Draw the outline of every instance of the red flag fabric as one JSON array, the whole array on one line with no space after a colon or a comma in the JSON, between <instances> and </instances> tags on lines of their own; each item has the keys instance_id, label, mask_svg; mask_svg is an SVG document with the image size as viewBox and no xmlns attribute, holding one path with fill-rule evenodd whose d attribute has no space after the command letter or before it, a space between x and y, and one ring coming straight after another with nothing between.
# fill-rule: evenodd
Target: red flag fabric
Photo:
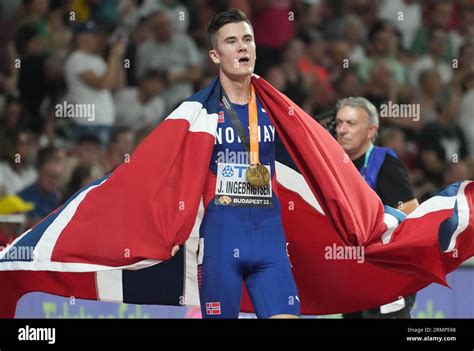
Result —
<instances>
[{"instance_id":1,"label":"red flag fabric","mask_svg":"<svg viewBox=\"0 0 474 351\"><path fill-rule=\"evenodd\" d=\"M465 182L451 186L438 196L431 199L404 220L398 211L383 206L379 198L364 181L336 141L306 113L261 78L255 76L251 79L258 95L287 150L298 167L298 172L278 163L276 169L277 191L282 207L282 219L287 238L289 255L300 296L302 314L324 314L360 310L386 304L411 293L434 281L444 283L446 274L474 254L473 231L474 182ZM182 104L144 140L131 157L130 162L121 165L111 175L90 184L73 195L67 202L0 253L0 316L12 318L17 299L29 291L42 291L65 296L125 301L123 275L114 273L146 268L170 260L171 247L176 244L186 244L186 265L195 263L196 251L189 241L196 236L202 216L199 210L217 126L221 83L217 80ZM186 280L187 289L197 282L197 271L192 268L184 274L177 274L176 279ZM30 249L31 257L13 257L22 248ZM252 311L250 301L244 297L242 311ZM98 276L108 275L106 286L98 283ZM195 293L185 304L198 304Z\"/></svg>"}]
</instances>

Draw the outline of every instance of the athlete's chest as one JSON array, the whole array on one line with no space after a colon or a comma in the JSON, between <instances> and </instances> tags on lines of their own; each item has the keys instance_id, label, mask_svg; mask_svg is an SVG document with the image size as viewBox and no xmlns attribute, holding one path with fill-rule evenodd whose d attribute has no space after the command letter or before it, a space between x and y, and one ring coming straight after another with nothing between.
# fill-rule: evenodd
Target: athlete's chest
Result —
<instances>
[{"instance_id":1,"label":"athlete's chest","mask_svg":"<svg viewBox=\"0 0 474 351\"><path fill-rule=\"evenodd\" d=\"M243 146L237 131L234 126L227 111L221 105L218 114L219 116L215 142L216 147L223 146L227 148L241 148ZM264 148L267 146L272 146L275 139L275 129L271 122L267 113L258 100L257 103L258 133L259 148ZM233 107L248 139L249 136L249 128L248 105L239 105L233 104Z\"/></svg>"}]
</instances>

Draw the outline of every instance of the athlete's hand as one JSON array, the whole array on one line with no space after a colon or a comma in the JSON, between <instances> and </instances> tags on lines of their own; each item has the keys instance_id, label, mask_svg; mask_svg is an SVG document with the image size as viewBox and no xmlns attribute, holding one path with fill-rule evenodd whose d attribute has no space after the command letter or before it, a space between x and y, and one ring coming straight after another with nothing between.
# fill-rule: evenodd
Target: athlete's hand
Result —
<instances>
[{"instance_id":1,"label":"athlete's hand","mask_svg":"<svg viewBox=\"0 0 474 351\"><path fill-rule=\"evenodd\" d=\"M174 245L171 252L171 256L174 257L175 255L179 250L179 245L175 245L175 247Z\"/></svg>"}]
</instances>

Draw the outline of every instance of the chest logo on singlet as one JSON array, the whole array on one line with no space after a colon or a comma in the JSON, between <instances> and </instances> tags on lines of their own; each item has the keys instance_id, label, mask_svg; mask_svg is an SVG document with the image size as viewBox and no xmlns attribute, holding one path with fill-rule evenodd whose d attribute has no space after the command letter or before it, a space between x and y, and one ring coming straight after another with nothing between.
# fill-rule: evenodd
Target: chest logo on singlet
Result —
<instances>
[{"instance_id":1,"label":"chest logo on singlet","mask_svg":"<svg viewBox=\"0 0 474 351\"><path fill-rule=\"evenodd\" d=\"M269 184L262 186L253 186L246 181L246 171L250 164L240 164L218 163L215 196L215 204L222 206L251 207L272 207L272 194L271 181ZM271 167L268 165L264 165L270 173L271 175Z\"/></svg>"},{"instance_id":2,"label":"chest logo on singlet","mask_svg":"<svg viewBox=\"0 0 474 351\"><path fill-rule=\"evenodd\" d=\"M220 145L225 144L242 143L238 135L238 134L232 126L226 127L219 127L216 132L215 143ZM258 139L259 143L263 142L264 143L270 142L274 142L275 138L275 127L271 125L265 125L263 126L258 126Z\"/></svg>"}]
</instances>

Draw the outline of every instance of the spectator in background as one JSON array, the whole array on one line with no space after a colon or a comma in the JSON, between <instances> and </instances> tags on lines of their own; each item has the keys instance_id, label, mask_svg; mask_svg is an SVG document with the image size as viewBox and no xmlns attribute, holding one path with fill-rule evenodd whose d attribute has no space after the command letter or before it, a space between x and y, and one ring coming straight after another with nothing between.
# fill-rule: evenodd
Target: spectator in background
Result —
<instances>
[{"instance_id":1,"label":"spectator in background","mask_svg":"<svg viewBox=\"0 0 474 351\"><path fill-rule=\"evenodd\" d=\"M10 95L17 95L18 93L17 87L18 79L18 70L15 66L15 61L18 57L18 53L16 52L14 43L9 40L11 36L9 24L5 20L0 20L0 100L1 98L1 94Z\"/></svg>"},{"instance_id":2,"label":"spectator in background","mask_svg":"<svg viewBox=\"0 0 474 351\"><path fill-rule=\"evenodd\" d=\"M101 143L97 137L93 135L83 135L78 141L69 157L66 158L62 181L63 184L68 184L71 180L74 170L80 167L84 167L89 168L93 179L97 179L103 176L105 172L102 162L102 156L103 158Z\"/></svg>"},{"instance_id":3,"label":"spectator in background","mask_svg":"<svg viewBox=\"0 0 474 351\"><path fill-rule=\"evenodd\" d=\"M419 87L418 96L414 103L420 104L420 123L413 124L413 128L419 131L423 125L436 121L437 117L436 104L437 99L442 90L441 78L438 71L434 68L430 68L422 71L419 77Z\"/></svg>"},{"instance_id":4,"label":"spectator in background","mask_svg":"<svg viewBox=\"0 0 474 351\"><path fill-rule=\"evenodd\" d=\"M385 61L379 61L372 66L369 72L369 79L364 88L365 90L365 97L370 101L378 108L383 104L387 104L389 100L393 103L398 103L398 86L393 75L393 72ZM395 122L395 119L385 119L382 121L388 123Z\"/></svg>"},{"instance_id":5,"label":"spectator in background","mask_svg":"<svg viewBox=\"0 0 474 351\"><path fill-rule=\"evenodd\" d=\"M293 39L285 45L282 54L282 62L278 65L275 66L268 71L267 78L270 84L287 96L299 106L306 110L309 110L306 104L307 99L310 95L310 88L312 83L311 76L304 75L299 65L299 63L303 56L305 48L303 43L297 39Z\"/></svg>"},{"instance_id":6,"label":"spectator in background","mask_svg":"<svg viewBox=\"0 0 474 351\"><path fill-rule=\"evenodd\" d=\"M64 60L69 50L72 39L72 32L69 27L65 23L65 16L69 16L69 12L67 12L67 7L62 0L52 0L49 15L47 19L47 23L49 35L46 39L46 44L52 54Z\"/></svg>"},{"instance_id":7,"label":"spectator in background","mask_svg":"<svg viewBox=\"0 0 474 351\"><path fill-rule=\"evenodd\" d=\"M420 198L422 202L427 200L435 196L441 191L445 188L452 184L457 182L461 182L468 179L472 179L474 175L470 170L468 164L463 161L459 161L461 162L448 163L442 173L442 181L438 186L431 184L426 188Z\"/></svg>"},{"instance_id":8,"label":"spectator in background","mask_svg":"<svg viewBox=\"0 0 474 351\"><path fill-rule=\"evenodd\" d=\"M48 13L49 7L49 0L23 0L23 5L21 9L19 17L16 22L20 26L27 24L34 25L37 27L39 32L42 37L46 37L48 34L48 29L46 19Z\"/></svg>"},{"instance_id":9,"label":"spectator in background","mask_svg":"<svg viewBox=\"0 0 474 351\"><path fill-rule=\"evenodd\" d=\"M469 170L467 163L463 161L449 164L443 174L443 184L440 191L451 184L458 182L461 182L467 179L472 179L472 175Z\"/></svg>"},{"instance_id":10,"label":"spectator in background","mask_svg":"<svg viewBox=\"0 0 474 351\"><path fill-rule=\"evenodd\" d=\"M22 0L4 0L0 2L0 18L3 19L14 19L16 14L21 6L22 4Z\"/></svg>"},{"instance_id":11,"label":"spectator in background","mask_svg":"<svg viewBox=\"0 0 474 351\"><path fill-rule=\"evenodd\" d=\"M439 0L441 1L436 1L429 5L431 13L427 23L420 28L416 34L413 42L411 48L412 53L416 55L427 55L430 51L431 43L434 32L440 29L445 33L442 37L437 38L441 51L438 55L439 59L443 60L447 63L451 62L454 54L452 40L453 32L450 27L453 17L454 7L452 1L448 0Z\"/></svg>"},{"instance_id":12,"label":"spectator in background","mask_svg":"<svg viewBox=\"0 0 474 351\"><path fill-rule=\"evenodd\" d=\"M103 158L102 164L105 169L105 173L109 173L111 172L122 163L127 162L130 158L134 150L135 146L135 133L131 129L124 127L119 127L114 129L111 135L110 142L106 151Z\"/></svg>"},{"instance_id":13,"label":"spectator in background","mask_svg":"<svg viewBox=\"0 0 474 351\"><path fill-rule=\"evenodd\" d=\"M350 47L350 53L348 58L351 65L358 65L362 62L366 60L366 55L365 50L361 43L363 38L364 32L364 26L362 20L358 17L352 14L350 14L346 16L345 15L343 24L344 24L343 34L344 39Z\"/></svg>"},{"instance_id":14,"label":"spectator in background","mask_svg":"<svg viewBox=\"0 0 474 351\"><path fill-rule=\"evenodd\" d=\"M403 85L406 81L406 71L404 66L397 58L397 52L399 45L399 39L395 28L393 24L387 21L377 21L371 28L368 35L369 45L369 57L361 62L359 66L359 74L362 81L366 83L369 79L369 74L373 66L378 63L383 62L388 66L397 85Z\"/></svg>"},{"instance_id":15,"label":"spectator in background","mask_svg":"<svg viewBox=\"0 0 474 351\"><path fill-rule=\"evenodd\" d=\"M304 56L300 59L299 66L302 72L309 77L312 82L310 101L312 101L313 109L320 107L324 109L332 105L335 101L335 95L333 86L331 80L329 68L331 64L327 54L328 46L319 33L309 31L300 35L300 39L306 44L306 48Z\"/></svg>"},{"instance_id":16,"label":"spectator in background","mask_svg":"<svg viewBox=\"0 0 474 351\"><path fill-rule=\"evenodd\" d=\"M427 69L434 68L438 70L443 86L451 82L453 74L452 69L443 59L443 53L445 52L446 38L447 33L445 29L441 28L435 28L428 33L429 41L428 52L426 54L415 61L409 72L410 83L417 88L421 72Z\"/></svg>"},{"instance_id":17,"label":"spectator in background","mask_svg":"<svg viewBox=\"0 0 474 351\"><path fill-rule=\"evenodd\" d=\"M72 0L72 4L71 6L72 10L75 14L76 21L79 23L89 21L91 18L91 4L89 0Z\"/></svg>"},{"instance_id":18,"label":"spectator in background","mask_svg":"<svg viewBox=\"0 0 474 351\"><path fill-rule=\"evenodd\" d=\"M309 36L307 35L318 36L322 37L323 23L323 18L324 14L322 1L314 0L316 1L301 1L300 6L296 6L295 11L296 9L295 17L296 21L295 25L296 37Z\"/></svg>"},{"instance_id":19,"label":"spectator in background","mask_svg":"<svg viewBox=\"0 0 474 351\"><path fill-rule=\"evenodd\" d=\"M330 72L331 81L333 81L343 72L352 66L349 60L349 57L351 53L351 48L348 42L344 40L336 40L329 43L328 49L328 54L330 55L330 59L328 60Z\"/></svg>"},{"instance_id":20,"label":"spectator in background","mask_svg":"<svg viewBox=\"0 0 474 351\"><path fill-rule=\"evenodd\" d=\"M127 127L136 131L151 126L155 126L165 118L165 101L158 95L161 91L163 87L163 75L156 71L147 71L141 79L139 87L130 87L124 88L116 92L114 98L117 111L117 126Z\"/></svg>"},{"instance_id":21,"label":"spectator in background","mask_svg":"<svg viewBox=\"0 0 474 351\"><path fill-rule=\"evenodd\" d=\"M461 161L468 156L468 151L465 136L459 125L458 120L460 109L460 98L454 91L446 91L441 94L436 103L436 107L438 114L438 120L428 124L421 130L419 139L421 154L421 164L426 176L439 186L442 181L442 174L444 170L449 163Z\"/></svg>"},{"instance_id":22,"label":"spectator in background","mask_svg":"<svg viewBox=\"0 0 474 351\"><path fill-rule=\"evenodd\" d=\"M97 53L98 45L97 28L93 22L88 22L77 25L75 29L75 42L76 48L65 63L64 72L67 88L66 100L72 104L86 104L95 108L95 115L92 119L85 116L75 116L74 121L78 128L78 135L96 134L104 145L108 142L111 129L115 122L116 114L111 91L124 85L124 65L122 61L124 50L124 45L122 41L117 41L111 49L106 63Z\"/></svg>"},{"instance_id":23,"label":"spectator in background","mask_svg":"<svg viewBox=\"0 0 474 351\"><path fill-rule=\"evenodd\" d=\"M451 36L453 48L453 52L456 57L461 56L460 49L463 45L474 39L474 2L471 2L471 4L460 4L461 7L460 12L460 23L458 27L456 32Z\"/></svg>"},{"instance_id":24,"label":"spectator in background","mask_svg":"<svg viewBox=\"0 0 474 351\"><path fill-rule=\"evenodd\" d=\"M18 236L22 234L26 218L25 213L33 209L33 203L24 202L20 197L14 195L0 196L0 252L8 245L12 243Z\"/></svg>"},{"instance_id":25,"label":"spectator in background","mask_svg":"<svg viewBox=\"0 0 474 351\"><path fill-rule=\"evenodd\" d=\"M60 155L60 151L54 147L47 147L39 151L37 163L38 174L38 178L36 182L17 194L25 201L33 203L34 209L28 213L28 227L32 226L42 218L57 208L60 202L62 188L61 177L64 169L62 160Z\"/></svg>"},{"instance_id":26,"label":"spectator in background","mask_svg":"<svg viewBox=\"0 0 474 351\"><path fill-rule=\"evenodd\" d=\"M380 18L391 21L397 28L400 32L403 38L402 45L405 50L409 50L413 42L415 36L422 23L422 5L416 0L385 0L381 2L380 14Z\"/></svg>"},{"instance_id":27,"label":"spectator in background","mask_svg":"<svg viewBox=\"0 0 474 351\"><path fill-rule=\"evenodd\" d=\"M268 70L274 63L279 61L282 48L290 41L294 34L294 19L290 20L290 12L292 9L292 0L281 0L275 1L266 0L262 1L255 1L251 2L252 8L252 22L257 50L256 54L258 58L255 68L255 73L265 77Z\"/></svg>"},{"instance_id":28,"label":"spectator in background","mask_svg":"<svg viewBox=\"0 0 474 351\"><path fill-rule=\"evenodd\" d=\"M462 85L462 89L463 93L461 101L460 114L459 124L461 128L466 134L468 146L468 152L474 160L474 71L464 78Z\"/></svg>"},{"instance_id":29,"label":"spectator in background","mask_svg":"<svg viewBox=\"0 0 474 351\"><path fill-rule=\"evenodd\" d=\"M417 150L416 146L412 143L407 142L404 132L400 128L394 127L389 127L381 129L379 137L379 142L380 146L387 147L393 149L400 160L407 168L408 170L412 171L416 170L418 166L417 161Z\"/></svg>"},{"instance_id":30,"label":"spectator in background","mask_svg":"<svg viewBox=\"0 0 474 351\"><path fill-rule=\"evenodd\" d=\"M40 132L43 125L43 121L40 115L40 106L47 93L47 83L45 73L45 67L49 54L45 51L44 39L40 34L39 27L35 24L26 24L17 30L15 37L15 45L21 60L21 67L19 73L18 88L29 116L28 125L34 132Z\"/></svg>"},{"instance_id":31,"label":"spectator in background","mask_svg":"<svg viewBox=\"0 0 474 351\"><path fill-rule=\"evenodd\" d=\"M341 98L362 95L362 91L361 86L358 79L357 73L351 69L347 69L341 73L341 74L334 83L335 90L338 98Z\"/></svg>"},{"instance_id":32,"label":"spectator in background","mask_svg":"<svg viewBox=\"0 0 474 351\"><path fill-rule=\"evenodd\" d=\"M95 22L99 22L103 24L108 27L112 27L116 25L119 19L118 8L117 10L119 0L89 0L89 3L92 5L90 9L91 11L91 15L90 19Z\"/></svg>"},{"instance_id":33,"label":"spectator in background","mask_svg":"<svg viewBox=\"0 0 474 351\"><path fill-rule=\"evenodd\" d=\"M153 36L153 32L152 32L149 18L140 17L132 31L130 39L128 42L124 56L124 58L130 60L128 61L132 63L126 71L126 78L127 86L138 86L136 67L135 59L137 55L137 51L141 44L142 44L148 40Z\"/></svg>"},{"instance_id":34,"label":"spectator in background","mask_svg":"<svg viewBox=\"0 0 474 351\"><path fill-rule=\"evenodd\" d=\"M356 15L361 18L367 28L370 28L378 20L377 16L379 12L379 6L380 0L352 0L350 1L345 1L346 9L347 13L352 13Z\"/></svg>"},{"instance_id":35,"label":"spectator in background","mask_svg":"<svg viewBox=\"0 0 474 351\"><path fill-rule=\"evenodd\" d=\"M64 197L64 201L68 199L80 189L86 185L90 183L96 179L92 174L92 167L84 165L79 165L73 170L71 178L66 188L66 193Z\"/></svg>"},{"instance_id":36,"label":"spectator in background","mask_svg":"<svg viewBox=\"0 0 474 351\"><path fill-rule=\"evenodd\" d=\"M34 161L34 150L32 146L33 141L31 133L27 130L19 130L10 135L6 135L2 141L2 147L0 150L0 184L1 192L8 194L15 194L31 184L37 179L37 171L33 165Z\"/></svg>"},{"instance_id":37,"label":"spectator in background","mask_svg":"<svg viewBox=\"0 0 474 351\"><path fill-rule=\"evenodd\" d=\"M470 74L474 73L474 35L472 35L473 41L471 42L467 42L460 47L459 54L459 58L456 67L453 67L454 74L453 81L453 87L462 93L462 83L465 78Z\"/></svg>"},{"instance_id":38,"label":"spectator in background","mask_svg":"<svg viewBox=\"0 0 474 351\"><path fill-rule=\"evenodd\" d=\"M26 128L26 113L20 99L10 96L6 100L3 112L0 116L0 138L2 141L17 130ZM2 145L1 141L0 145Z\"/></svg>"},{"instance_id":39,"label":"spectator in background","mask_svg":"<svg viewBox=\"0 0 474 351\"><path fill-rule=\"evenodd\" d=\"M152 16L151 21L154 34L153 39L147 41L140 45L137 54L137 75L140 80L147 70L155 70L162 71L166 76L166 86L163 92L162 97L166 103L167 112L171 111L181 102L194 92L193 86L199 79L201 75L200 68L201 61L198 50L193 40L186 34L173 33L172 28L172 24L168 14L160 10Z\"/></svg>"},{"instance_id":40,"label":"spectator in background","mask_svg":"<svg viewBox=\"0 0 474 351\"><path fill-rule=\"evenodd\" d=\"M187 8L176 0L144 0L141 5L139 9L137 14L142 17L147 17L154 13L158 11L162 11L166 13L169 17L171 19L173 32L178 33L186 33L188 29L189 25L189 13Z\"/></svg>"}]
</instances>

